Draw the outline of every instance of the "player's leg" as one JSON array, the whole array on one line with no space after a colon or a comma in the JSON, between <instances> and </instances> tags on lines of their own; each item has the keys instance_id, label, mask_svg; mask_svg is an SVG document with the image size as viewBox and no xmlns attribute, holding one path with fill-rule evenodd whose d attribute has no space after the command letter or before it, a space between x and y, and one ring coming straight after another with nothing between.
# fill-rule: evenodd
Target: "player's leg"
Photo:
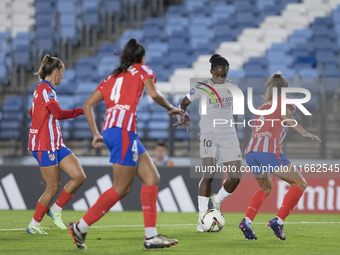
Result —
<instances>
[{"instance_id":1,"label":"player's leg","mask_svg":"<svg viewBox=\"0 0 340 255\"><path fill-rule=\"evenodd\" d=\"M117 164L113 164L113 177L114 179L112 187L100 195L96 202L80 220L79 222L74 222L70 224L68 228L76 244L79 249L87 249L85 243L85 239L89 226L96 222L106 214L110 209L113 206L122 198L128 194L131 190L133 181L136 171L136 166L126 166Z\"/></svg>"},{"instance_id":2,"label":"player's leg","mask_svg":"<svg viewBox=\"0 0 340 255\"><path fill-rule=\"evenodd\" d=\"M79 249L87 249L85 243L85 239L88 228L106 214L117 202L131 191L132 183L137 170L138 156L134 158L135 152L135 145L137 146L136 134L119 128L111 128L103 131L103 138L105 143L110 151L110 161L113 165L113 178L114 178L112 187L100 195L100 196L94 205L93 205L79 222L71 223L68 228L76 244Z\"/></svg>"},{"instance_id":3,"label":"player's leg","mask_svg":"<svg viewBox=\"0 0 340 255\"><path fill-rule=\"evenodd\" d=\"M264 201L267 196L271 192L272 186L272 182L270 174L267 169L263 169L263 166L267 166L270 160L271 153L267 153L263 154L262 152L251 152L246 155L246 161L254 175L259 184L260 188L253 196L248 207L245 217L242 220L239 227L243 232L246 239L256 240L257 238L252 227L252 222L259 210Z\"/></svg>"},{"instance_id":4,"label":"player's leg","mask_svg":"<svg viewBox=\"0 0 340 255\"><path fill-rule=\"evenodd\" d=\"M198 188L198 204L199 216L198 220L197 231L201 232L205 232L204 231L200 223L200 220L203 216L208 210L208 208L209 198L211 194L212 182L213 181L215 172L210 171L210 167L212 166L216 166L216 159L212 157L204 157L206 158L202 158L202 162L203 168L207 171L203 172L203 174L202 178L199 183Z\"/></svg>"},{"instance_id":5,"label":"player's leg","mask_svg":"<svg viewBox=\"0 0 340 255\"><path fill-rule=\"evenodd\" d=\"M66 147L62 147L58 152L59 168L71 177L71 179L64 187L60 195L56 201L52 206L48 212L48 214L54 221L57 226L62 229L67 229L63 222L61 218L61 212L63 208L72 198L76 192L84 182L86 178L85 174L82 168L74 154Z\"/></svg>"},{"instance_id":6,"label":"player's leg","mask_svg":"<svg viewBox=\"0 0 340 255\"><path fill-rule=\"evenodd\" d=\"M238 185L242 177L241 169L241 163L242 155L239 144L239 141L236 135L230 137L226 139L220 139L216 141L217 145L217 151L219 162L224 164L224 168L228 171L228 178L224 182L221 188L218 193L211 196L211 200L213 204L214 208L220 210L221 202L231 195Z\"/></svg>"},{"instance_id":7,"label":"player's leg","mask_svg":"<svg viewBox=\"0 0 340 255\"><path fill-rule=\"evenodd\" d=\"M307 183L299 171L297 171L293 165L290 163L282 167L277 171L273 171L274 175L280 178L285 181L291 185L291 187L288 191L284 197L282 204L275 218L269 221L268 225L272 228L275 234L279 239L284 240L286 239L285 235L283 232L283 223L286 218L292 211L299 201L303 193L307 186ZM282 156L285 162L286 158L284 154L281 154L281 158Z\"/></svg>"},{"instance_id":8,"label":"player's leg","mask_svg":"<svg viewBox=\"0 0 340 255\"><path fill-rule=\"evenodd\" d=\"M215 209L220 210L221 203L228 197L232 194L240 182L242 177L241 166L241 161L239 160L234 160L236 161L232 161L224 163L223 163L227 170L228 169L229 169L228 173L228 177L224 182L221 188L218 193L211 196L211 200L213 205Z\"/></svg>"},{"instance_id":9,"label":"player's leg","mask_svg":"<svg viewBox=\"0 0 340 255\"><path fill-rule=\"evenodd\" d=\"M49 166L41 166L40 168L43 179L46 185L46 189L40 198L37 203L36 209L32 220L27 229L27 233L36 234L47 234L40 227L40 223L44 216L48 211L51 203L54 197L58 191L60 184L60 171L58 165L53 165Z\"/></svg>"},{"instance_id":10,"label":"player's leg","mask_svg":"<svg viewBox=\"0 0 340 255\"><path fill-rule=\"evenodd\" d=\"M144 219L145 233L145 237L144 244L145 248L149 249L154 248L160 248L169 247L177 244L179 240L175 239L169 239L165 237L158 234L156 229L157 213L157 206L156 206L160 176L157 169L148 153L144 148L140 141L138 139L138 152L142 154L140 154L138 162L137 175L143 182L141 190L141 200Z\"/></svg>"}]
</instances>

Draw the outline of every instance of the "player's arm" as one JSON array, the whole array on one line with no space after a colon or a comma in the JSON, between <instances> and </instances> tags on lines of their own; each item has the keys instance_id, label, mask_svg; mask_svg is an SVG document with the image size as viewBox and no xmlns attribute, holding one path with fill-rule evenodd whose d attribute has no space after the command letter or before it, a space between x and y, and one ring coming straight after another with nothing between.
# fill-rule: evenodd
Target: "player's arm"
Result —
<instances>
[{"instance_id":1,"label":"player's arm","mask_svg":"<svg viewBox=\"0 0 340 255\"><path fill-rule=\"evenodd\" d=\"M160 91L157 90L154 83L152 78L149 78L144 81L144 84L149 94L154 101L161 106L167 109L168 113L171 117L177 114L180 114L180 109L176 108L172 105L169 102L166 98L164 98Z\"/></svg>"},{"instance_id":2,"label":"player's arm","mask_svg":"<svg viewBox=\"0 0 340 255\"><path fill-rule=\"evenodd\" d=\"M78 108L71 110L62 110L60 107L59 103L55 101L50 101L52 102L48 104L47 107L56 119L60 120L74 118L78 117L80 115L84 114L84 112L82 108Z\"/></svg>"},{"instance_id":3,"label":"player's arm","mask_svg":"<svg viewBox=\"0 0 340 255\"><path fill-rule=\"evenodd\" d=\"M187 126L187 131L189 131L189 126L190 120L189 116L187 112L187 108L191 103L190 99L186 96L185 96L181 102L180 104L181 116L183 117L183 121L180 123L172 125L175 127L180 127Z\"/></svg>"},{"instance_id":4,"label":"player's arm","mask_svg":"<svg viewBox=\"0 0 340 255\"><path fill-rule=\"evenodd\" d=\"M104 99L102 94L99 90L95 90L87 100L84 105L83 107L85 115L87 121L93 136L93 139L92 144L95 148L99 148L103 146L103 138L98 129L97 125L95 121L95 117L93 108L101 101Z\"/></svg>"},{"instance_id":5,"label":"player's arm","mask_svg":"<svg viewBox=\"0 0 340 255\"><path fill-rule=\"evenodd\" d=\"M286 108L286 115L282 115L282 119L285 120L285 124L286 122L288 126L291 126L302 135L302 136L311 138L312 140L316 140L320 142L322 141L319 138L319 137L309 133L302 128L296 121L294 117L293 117L291 113L292 113L293 109L291 106L287 105ZM293 125L298 124L295 126Z\"/></svg>"}]
</instances>

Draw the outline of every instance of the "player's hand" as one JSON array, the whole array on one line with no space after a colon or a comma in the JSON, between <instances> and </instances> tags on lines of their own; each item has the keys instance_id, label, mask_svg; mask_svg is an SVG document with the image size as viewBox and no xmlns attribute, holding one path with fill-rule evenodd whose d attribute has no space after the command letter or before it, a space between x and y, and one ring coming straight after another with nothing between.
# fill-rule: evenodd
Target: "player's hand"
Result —
<instances>
[{"instance_id":1,"label":"player's hand","mask_svg":"<svg viewBox=\"0 0 340 255\"><path fill-rule=\"evenodd\" d=\"M101 148L103 145L103 137L99 134L97 134L93 136L92 145L96 148Z\"/></svg>"},{"instance_id":2,"label":"player's hand","mask_svg":"<svg viewBox=\"0 0 340 255\"><path fill-rule=\"evenodd\" d=\"M181 113L180 113L183 118L183 121L180 123L172 125L175 127L180 127L187 126L187 131L189 131L189 125L190 119L186 111L182 110L181 109Z\"/></svg>"},{"instance_id":3,"label":"player's hand","mask_svg":"<svg viewBox=\"0 0 340 255\"><path fill-rule=\"evenodd\" d=\"M176 115L181 114L181 110L177 108L174 107L170 110L168 110L168 113L170 117L174 117Z\"/></svg>"},{"instance_id":4,"label":"player's hand","mask_svg":"<svg viewBox=\"0 0 340 255\"><path fill-rule=\"evenodd\" d=\"M170 117L176 117L179 123L181 121L179 115L180 113L181 115L181 110L177 108L174 107L170 110L168 110L168 113Z\"/></svg>"},{"instance_id":5,"label":"player's hand","mask_svg":"<svg viewBox=\"0 0 340 255\"><path fill-rule=\"evenodd\" d=\"M318 136L316 136L310 133L307 132L302 135L305 137L307 137L313 139L311 140L316 140L320 142L321 142L321 141Z\"/></svg>"}]
</instances>

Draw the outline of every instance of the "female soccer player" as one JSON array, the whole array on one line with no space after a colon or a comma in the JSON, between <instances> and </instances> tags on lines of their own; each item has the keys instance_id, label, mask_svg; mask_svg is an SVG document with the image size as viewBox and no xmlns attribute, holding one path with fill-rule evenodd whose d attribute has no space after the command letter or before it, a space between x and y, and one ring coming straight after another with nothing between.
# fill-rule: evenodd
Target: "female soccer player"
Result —
<instances>
[{"instance_id":1,"label":"female soccer player","mask_svg":"<svg viewBox=\"0 0 340 255\"><path fill-rule=\"evenodd\" d=\"M38 72L36 73L41 81L41 83L35 90L33 96L33 103L29 113L32 119L29 135L29 149L38 162L42 176L46 184L46 189L38 201L33 218L27 229L27 233L34 234L48 234L40 228L40 223L46 212L52 218L57 226L62 229L66 229L66 226L62 223L61 214L62 209L73 196L85 180L86 176L76 157L65 145L62 138L60 126L58 120L65 119L74 118L85 113L82 108L78 108L71 110L61 110L57 97L55 87L60 84L63 77L64 65L60 59L46 55L43 60ZM56 202L49 209L49 206L59 189L60 183L60 170L69 175L71 179L65 186Z\"/></svg>"},{"instance_id":2,"label":"female soccer player","mask_svg":"<svg viewBox=\"0 0 340 255\"><path fill-rule=\"evenodd\" d=\"M189 117L186 111L188 104L199 98L201 107L204 99L203 95L206 94L206 99L207 111L206 115L202 115L200 110L201 117L200 124L200 154L202 161L203 168L207 169L212 166L215 167L217 161L230 169L237 169L234 172L230 171L226 180L218 193L211 196L212 203L215 209L220 210L221 202L233 193L240 181L242 175L240 171L241 160L242 158L235 126L225 125L217 125L213 127L214 119L227 119L230 123L234 118L234 122L237 122L237 115L233 115L232 105L233 97L230 90L225 88L221 88L219 84L227 84L230 86L238 86L227 78L229 64L227 60L218 54L215 54L210 58L212 78L202 82L198 82L195 87L185 97L180 104L180 108L184 113L184 119L182 123L173 125L176 127L186 126L189 131ZM199 215L197 231L204 232L200 222L201 218L208 210L209 197L211 193L211 186L214 176L214 172L207 171L203 175L198 188L198 203ZM215 95L214 99L208 96L207 90L211 94Z\"/></svg>"},{"instance_id":3,"label":"female soccer player","mask_svg":"<svg viewBox=\"0 0 340 255\"><path fill-rule=\"evenodd\" d=\"M181 113L179 109L173 107L155 88L156 77L152 70L145 64L145 51L143 46L134 39L130 39L124 48L119 67L113 71L111 75L101 83L85 103L84 108L86 118L93 135L92 145L97 148L102 147L104 141L110 152L110 161L113 165L113 173L114 179L112 187L102 194L96 202L79 222L71 223L68 228L76 244L79 249L87 249L84 242L87 231L90 225L97 221L108 212L111 207L131 191L132 184L135 174L143 181L141 192L141 200L144 218L145 232L144 246L148 249L169 247L178 243L177 239L169 239L158 234L156 228L157 210L156 203L160 178L158 171L148 153L136 135L136 109L145 86L153 100L160 105L166 108L170 116ZM97 104L104 99L106 106L106 114L102 129L102 136L99 132L95 121L93 107Z\"/></svg>"},{"instance_id":4,"label":"female soccer player","mask_svg":"<svg viewBox=\"0 0 340 255\"><path fill-rule=\"evenodd\" d=\"M287 105L286 110L286 115L281 115L281 88L288 87L288 83L281 73L276 73L267 80L266 86L266 90L260 110L267 110L272 107L273 95L273 88L277 88L277 108L272 114L266 115L256 116L256 122L254 125L252 135L245 151L246 156L246 160L260 186L260 190L257 191L252 198L247 210L246 214L239 226L246 239L257 240L257 238L252 227L252 222L266 197L270 194L272 187L272 181L270 172L290 184L291 187L285 196L281 207L278 212L276 217L268 222L269 225L280 240L285 240L286 238L283 232L283 222L297 204L305 189L307 184L300 172L295 169L281 149L281 144L285 136L288 126L292 127L296 130L303 136L320 142L320 139L316 136L307 132L294 120L295 106L291 105ZM284 126L282 125L283 120Z\"/></svg>"}]
</instances>

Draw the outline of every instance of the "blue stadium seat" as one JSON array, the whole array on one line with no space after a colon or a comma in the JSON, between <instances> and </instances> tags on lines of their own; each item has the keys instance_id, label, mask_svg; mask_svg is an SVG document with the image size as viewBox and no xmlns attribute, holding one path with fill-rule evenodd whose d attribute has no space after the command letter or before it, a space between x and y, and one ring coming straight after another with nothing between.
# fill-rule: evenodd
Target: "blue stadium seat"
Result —
<instances>
[{"instance_id":1,"label":"blue stadium seat","mask_svg":"<svg viewBox=\"0 0 340 255\"><path fill-rule=\"evenodd\" d=\"M176 16L180 17L187 16L188 12L185 6L181 5L173 5L169 6L169 7L167 11L166 16L167 17L176 17Z\"/></svg>"},{"instance_id":2,"label":"blue stadium seat","mask_svg":"<svg viewBox=\"0 0 340 255\"><path fill-rule=\"evenodd\" d=\"M213 19L210 17L193 17L191 21L191 25L203 27L201 28L211 28L213 24Z\"/></svg>"},{"instance_id":3,"label":"blue stadium seat","mask_svg":"<svg viewBox=\"0 0 340 255\"><path fill-rule=\"evenodd\" d=\"M318 77L318 73L316 69L312 68L303 68L298 71L298 75L299 73L300 77L305 78L316 78Z\"/></svg>"},{"instance_id":4,"label":"blue stadium seat","mask_svg":"<svg viewBox=\"0 0 340 255\"><path fill-rule=\"evenodd\" d=\"M245 71L242 69L238 69L240 70L229 70L228 73L227 77L230 78L245 78Z\"/></svg>"}]
</instances>

